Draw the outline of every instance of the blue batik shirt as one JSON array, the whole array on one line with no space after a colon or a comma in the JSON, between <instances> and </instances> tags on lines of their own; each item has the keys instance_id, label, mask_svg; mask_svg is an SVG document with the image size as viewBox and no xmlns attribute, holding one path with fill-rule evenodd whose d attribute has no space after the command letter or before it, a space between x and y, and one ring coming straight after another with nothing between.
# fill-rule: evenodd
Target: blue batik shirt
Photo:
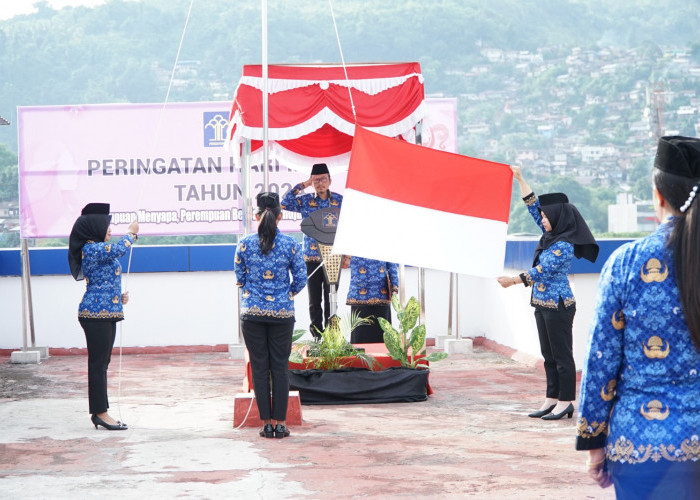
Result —
<instances>
[{"instance_id":1,"label":"blue batik shirt","mask_svg":"<svg viewBox=\"0 0 700 500\"><path fill-rule=\"evenodd\" d=\"M558 240L540 253L534 267L525 272L521 276L527 286L532 286L531 303L533 307L548 309L557 309L560 299L567 308L576 302L569 283L568 276L574 255L574 248L571 243ZM543 232L545 231L539 209L539 200L533 193L524 198L528 210L533 219Z\"/></svg>"},{"instance_id":2,"label":"blue batik shirt","mask_svg":"<svg viewBox=\"0 0 700 500\"><path fill-rule=\"evenodd\" d=\"M666 245L673 221L666 221L652 234L640 240L623 245L612 254L602 269L581 384L577 444L577 449L594 449L604 447L609 461L633 464L664 461L674 462L697 461L700 457L700 354L692 341L681 306L675 278L673 257Z\"/></svg>"},{"instance_id":3,"label":"blue batik shirt","mask_svg":"<svg viewBox=\"0 0 700 500\"><path fill-rule=\"evenodd\" d=\"M351 278L346 304L351 305L373 305L390 304L392 293L398 293L398 268L397 264L353 256L350 262Z\"/></svg>"},{"instance_id":4,"label":"blue batik shirt","mask_svg":"<svg viewBox=\"0 0 700 500\"><path fill-rule=\"evenodd\" d=\"M238 244L235 256L234 267L238 285L241 289L241 318L248 319L279 320L294 319L294 296L302 290L306 284L307 278L306 271L299 243L292 237L281 234L278 229L274 242L273 248L265 255L261 252L258 234L252 234L242 239Z\"/></svg>"},{"instance_id":5,"label":"blue batik shirt","mask_svg":"<svg viewBox=\"0 0 700 500\"><path fill-rule=\"evenodd\" d=\"M342 195L328 191L328 195L325 200L314 194L300 194L304 192L303 182L295 186L285 194L281 202L282 208L286 210L300 213L304 219L318 209L331 207L340 208L342 203ZM316 240L305 235L303 236L303 257L306 262L319 262L322 260Z\"/></svg>"},{"instance_id":6,"label":"blue batik shirt","mask_svg":"<svg viewBox=\"0 0 700 500\"><path fill-rule=\"evenodd\" d=\"M129 247L133 244L134 238L131 234L127 234L117 242L96 242L88 241L82 248L82 270L86 283L86 290L82 300L79 305L78 315L80 319L113 320L119 321L124 318L121 296L121 266L118 258L125 254Z\"/></svg>"}]
</instances>

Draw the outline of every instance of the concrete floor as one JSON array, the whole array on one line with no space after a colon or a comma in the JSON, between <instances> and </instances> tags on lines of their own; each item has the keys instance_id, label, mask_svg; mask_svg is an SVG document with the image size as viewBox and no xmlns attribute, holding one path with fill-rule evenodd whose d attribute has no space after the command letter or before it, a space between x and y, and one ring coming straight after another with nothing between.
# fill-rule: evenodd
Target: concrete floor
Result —
<instances>
[{"instance_id":1,"label":"concrete floor","mask_svg":"<svg viewBox=\"0 0 700 500\"><path fill-rule=\"evenodd\" d=\"M144 498L339 499L346 498L613 499L615 492L598 488L585 474L585 453L574 451L575 419L549 422L527 418L525 414L539 406L545 389L542 370L477 346L473 355L454 355L431 366L431 384L436 393L423 403L332 406L302 406L304 425L291 428L292 436L281 440L259 438L257 428L246 427L236 430L232 428L233 398L240 391L244 368L242 361L229 359L228 353L145 354L121 356L114 356L110 370L111 414L129 423L129 431L94 430L88 418L85 356L54 356L38 365L12 365L7 357L0 358L0 498L87 498L114 499Z\"/></svg>"}]
</instances>

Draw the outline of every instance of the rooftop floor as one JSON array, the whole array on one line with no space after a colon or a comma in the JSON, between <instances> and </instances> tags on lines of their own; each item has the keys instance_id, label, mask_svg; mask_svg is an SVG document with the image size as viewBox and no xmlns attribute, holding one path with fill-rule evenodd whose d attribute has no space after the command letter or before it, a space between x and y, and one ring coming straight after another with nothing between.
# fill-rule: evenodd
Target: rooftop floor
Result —
<instances>
[{"instance_id":1,"label":"rooftop floor","mask_svg":"<svg viewBox=\"0 0 700 500\"><path fill-rule=\"evenodd\" d=\"M540 405L544 390L544 375L540 370L477 346L473 354L452 356L431 366L431 384L435 392L425 403L328 406L302 406L304 425L291 427L292 436L281 440L260 438L257 427L232 428L233 396L240 391L244 370L243 361L230 359L227 353L200 353L123 355L113 359L110 369L111 415L130 424L127 431L112 432L91 427L87 406L86 356L54 356L38 365L12 365L7 357L0 359L0 490L5 498L181 498L304 499L349 498L613 499L613 489L601 490L585 473L585 454L574 450L575 418L549 422L525 416Z\"/></svg>"}]
</instances>

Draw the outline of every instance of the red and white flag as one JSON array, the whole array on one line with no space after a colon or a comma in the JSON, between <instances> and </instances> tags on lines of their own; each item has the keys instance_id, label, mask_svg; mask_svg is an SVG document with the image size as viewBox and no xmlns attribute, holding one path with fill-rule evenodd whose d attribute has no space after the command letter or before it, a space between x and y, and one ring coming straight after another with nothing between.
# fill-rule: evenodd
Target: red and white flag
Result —
<instances>
[{"instance_id":1,"label":"red and white flag","mask_svg":"<svg viewBox=\"0 0 700 500\"><path fill-rule=\"evenodd\" d=\"M334 243L333 253L358 256L476 276L493 277L503 273L506 236L512 188L512 171L507 165L435 150L384 136L356 126L342 208Z\"/></svg>"}]
</instances>

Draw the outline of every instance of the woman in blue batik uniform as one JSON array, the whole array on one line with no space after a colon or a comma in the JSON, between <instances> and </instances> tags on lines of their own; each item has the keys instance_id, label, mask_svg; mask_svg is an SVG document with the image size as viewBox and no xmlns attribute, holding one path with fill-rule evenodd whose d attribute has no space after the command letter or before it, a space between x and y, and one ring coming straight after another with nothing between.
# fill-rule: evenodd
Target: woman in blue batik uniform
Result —
<instances>
[{"instance_id":1,"label":"woman in blue batik uniform","mask_svg":"<svg viewBox=\"0 0 700 500\"><path fill-rule=\"evenodd\" d=\"M697 283L700 276L700 207L695 199L700 183L700 139L673 136L660 138L653 171L653 199L656 215L662 222L655 232L645 238L623 245L612 254L601 272L598 294L582 379L576 448L589 452L587 467L590 475L604 488L614 482L617 499L700 499L700 289Z\"/></svg>"},{"instance_id":2,"label":"woman in blue batik uniform","mask_svg":"<svg viewBox=\"0 0 700 500\"><path fill-rule=\"evenodd\" d=\"M121 267L118 258L125 254L136 239L139 226L135 220L128 228L128 233L119 241L113 244L109 241L111 236L109 204L99 203L90 203L84 207L79 218L75 222L70 235L68 258L71 273L76 280L86 279L86 291L79 306L78 317L85 334L88 353L88 379L89 409L92 421L96 428L100 425L109 430L127 430L127 425L113 419L107 412L109 407L107 392L107 372L116 335L116 323L124 319L123 307L128 301L128 292L121 293Z\"/></svg>"},{"instance_id":3,"label":"woman in blue batik uniform","mask_svg":"<svg viewBox=\"0 0 700 500\"><path fill-rule=\"evenodd\" d=\"M255 395L260 417L264 424L260 436L282 438L290 435L286 425L286 417L289 391L288 360L291 350L294 321L294 296L306 286L307 277L300 245L291 237L280 233L276 227L282 216L279 198L276 193L264 192L257 196L258 210L255 217L259 221L258 234L249 235L239 242L235 257L235 271L238 285L241 289L241 316L242 332L249 354ZM270 377L272 381L272 403L270 397ZM276 425L271 424L274 418Z\"/></svg>"},{"instance_id":4,"label":"woman in blue batik uniform","mask_svg":"<svg viewBox=\"0 0 700 500\"><path fill-rule=\"evenodd\" d=\"M596 260L599 248L584 219L563 193L552 193L536 197L523 177L520 168L513 165L512 169L529 212L543 233L535 250L532 268L518 276L510 277L504 276L497 279L504 288L522 283L526 286L532 286L531 304L535 309L535 317L547 381L546 398L539 410L529 414L528 417L556 420L565 416L572 417L574 409L573 402L576 396L576 372L573 354L573 321L576 309L575 300L568 280L568 276L573 258L585 258L592 262Z\"/></svg>"},{"instance_id":5,"label":"woman in blue batik uniform","mask_svg":"<svg viewBox=\"0 0 700 500\"><path fill-rule=\"evenodd\" d=\"M383 332L377 318L382 317L391 323L391 298L394 293L398 293L398 268L397 264L359 257L344 256L343 268L351 268L351 276L349 290L346 303L351 306L351 312L358 314L360 318L372 318L372 323L357 326L351 333L351 343L383 343Z\"/></svg>"}]
</instances>

